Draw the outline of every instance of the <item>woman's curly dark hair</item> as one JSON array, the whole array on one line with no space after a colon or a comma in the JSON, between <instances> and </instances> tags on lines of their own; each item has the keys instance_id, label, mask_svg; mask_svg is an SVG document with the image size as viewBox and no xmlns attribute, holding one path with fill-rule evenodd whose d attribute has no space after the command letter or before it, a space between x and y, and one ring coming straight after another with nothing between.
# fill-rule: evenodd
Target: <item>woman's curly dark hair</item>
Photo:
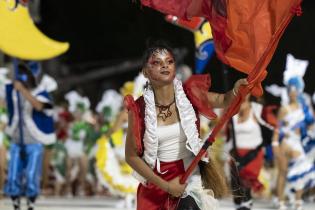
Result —
<instances>
[{"instance_id":1,"label":"woman's curly dark hair","mask_svg":"<svg viewBox=\"0 0 315 210\"><path fill-rule=\"evenodd\" d=\"M151 42L153 43L148 42L147 47L143 55L142 64L142 66L145 66L147 63L149 59L154 53L162 51L166 51L170 53L173 57L175 59L174 53L172 48L166 41L162 40L158 40L158 41Z\"/></svg>"}]
</instances>

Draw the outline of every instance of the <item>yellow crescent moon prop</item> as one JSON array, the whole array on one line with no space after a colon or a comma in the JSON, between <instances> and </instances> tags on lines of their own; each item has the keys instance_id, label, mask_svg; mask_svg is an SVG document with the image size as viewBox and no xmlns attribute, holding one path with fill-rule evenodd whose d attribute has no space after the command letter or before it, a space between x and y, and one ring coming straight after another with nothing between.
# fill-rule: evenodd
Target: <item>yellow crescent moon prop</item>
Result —
<instances>
[{"instance_id":1,"label":"yellow crescent moon prop","mask_svg":"<svg viewBox=\"0 0 315 210\"><path fill-rule=\"evenodd\" d=\"M9 9L13 7L10 5L10 1L0 0L0 50L9 55L15 57L22 59L31 60L43 60L52 58L62 54L69 49L69 43L63 42L59 42L51 39L44 34L38 30L29 14L27 7L25 7L19 4L15 10Z\"/></svg>"}]
</instances>

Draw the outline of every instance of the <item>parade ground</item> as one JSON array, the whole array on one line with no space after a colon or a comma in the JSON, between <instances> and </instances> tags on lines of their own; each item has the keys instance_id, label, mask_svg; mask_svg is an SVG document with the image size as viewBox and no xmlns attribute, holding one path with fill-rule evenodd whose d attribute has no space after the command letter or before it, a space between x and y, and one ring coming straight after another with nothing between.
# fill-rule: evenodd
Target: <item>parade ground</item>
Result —
<instances>
[{"instance_id":1,"label":"parade ground","mask_svg":"<svg viewBox=\"0 0 315 210\"><path fill-rule=\"evenodd\" d=\"M64 198L50 198L52 197L47 198L41 197L36 204L36 210L102 210L130 210L126 208L119 207L122 203L122 201L118 199L115 199L107 197L100 197L94 198L88 197ZM273 206L271 201L267 200L256 200L254 205L253 210L270 210L275 209ZM233 202L229 199L225 199L220 202L220 210L234 210ZM12 210L11 203L9 199L0 200L0 210ZM305 203L304 210L311 210L315 209L315 203ZM22 210L26 209L25 201L23 199L22 206Z\"/></svg>"}]
</instances>

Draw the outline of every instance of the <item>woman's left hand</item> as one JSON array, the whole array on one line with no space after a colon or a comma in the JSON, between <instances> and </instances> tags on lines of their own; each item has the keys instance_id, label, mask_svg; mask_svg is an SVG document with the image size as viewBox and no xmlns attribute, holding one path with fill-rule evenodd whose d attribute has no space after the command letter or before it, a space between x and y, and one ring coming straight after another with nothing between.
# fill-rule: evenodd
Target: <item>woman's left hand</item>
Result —
<instances>
[{"instance_id":1,"label":"woman's left hand","mask_svg":"<svg viewBox=\"0 0 315 210\"><path fill-rule=\"evenodd\" d=\"M240 79L235 82L233 89L236 95L237 94L238 94L240 86L243 85L248 85L249 84L246 78L242 78L244 79Z\"/></svg>"}]
</instances>

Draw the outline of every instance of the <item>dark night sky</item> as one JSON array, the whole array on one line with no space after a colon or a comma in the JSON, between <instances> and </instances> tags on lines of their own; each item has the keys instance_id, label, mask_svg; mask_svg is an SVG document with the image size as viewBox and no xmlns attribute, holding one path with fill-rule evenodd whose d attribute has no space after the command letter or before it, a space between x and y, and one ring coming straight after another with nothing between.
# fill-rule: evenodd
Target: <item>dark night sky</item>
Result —
<instances>
[{"instance_id":1,"label":"dark night sky","mask_svg":"<svg viewBox=\"0 0 315 210\"><path fill-rule=\"evenodd\" d=\"M165 39L176 46L185 46L192 47L194 43L191 43L193 36L188 32L182 29L176 27L164 21L161 14L145 8L128 0L94 0L92 5L84 1L43 0L41 12L43 21L41 26L45 33L52 36L57 39L70 41L71 45L71 49L65 57L66 62L70 64L74 63L83 62L111 60L141 56L145 46L145 42L150 36L152 39L159 38Z\"/></svg>"},{"instance_id":2,"label":"dark night sky","mask_svg":"<svg viewBox=\"0 0 315 210\"><path fill-rule=\"evenodd\" d=\"M95 0L91 1L77 0L42 0L41 12L42 20L39 26L44 33L55 39L63 41L69 41L71 45L70 51L59 58L62 63L69 66L72 73L80 73L86 70L77 66L95 65L106 66L120 62L126 59L139 58L145 48L146 40L151 39L164 39L171 43L174 47L184 47L189 49L189 54L185 57L185 62L192 66L194 58L194 50L193 35L189 32L166 22L161 14L150 9L144 8L130 0ZM291 53L297 58L310 60L310 65L304 78L306 81L306 90L310 93L315 92L315 84L313 81L315 78L315 55L314 50L315 22L315 2L311 0L304 0L302 5L303 11L303 16L294 18L285 33L268 68L269 74L264 84L268 84L275 83L282 84L282 75L285 65L286 54ZM222 65L214 56L208 65L207 70L212 75L214 90L223 91L223 84L215 81L222 81ZM105 78L85 88L85 93L88 94L96 88L101 90L108 81L116 80L118 84L122 83L124 79L131 78L137 73L137 69L128 74ZM231 85L240 75L232 69L228 72ZM267 95L269 101L276 102L274 98ZM98 97L102 91L96 94L94 90L94 96Z\"/></svg>"}]
</instances>

